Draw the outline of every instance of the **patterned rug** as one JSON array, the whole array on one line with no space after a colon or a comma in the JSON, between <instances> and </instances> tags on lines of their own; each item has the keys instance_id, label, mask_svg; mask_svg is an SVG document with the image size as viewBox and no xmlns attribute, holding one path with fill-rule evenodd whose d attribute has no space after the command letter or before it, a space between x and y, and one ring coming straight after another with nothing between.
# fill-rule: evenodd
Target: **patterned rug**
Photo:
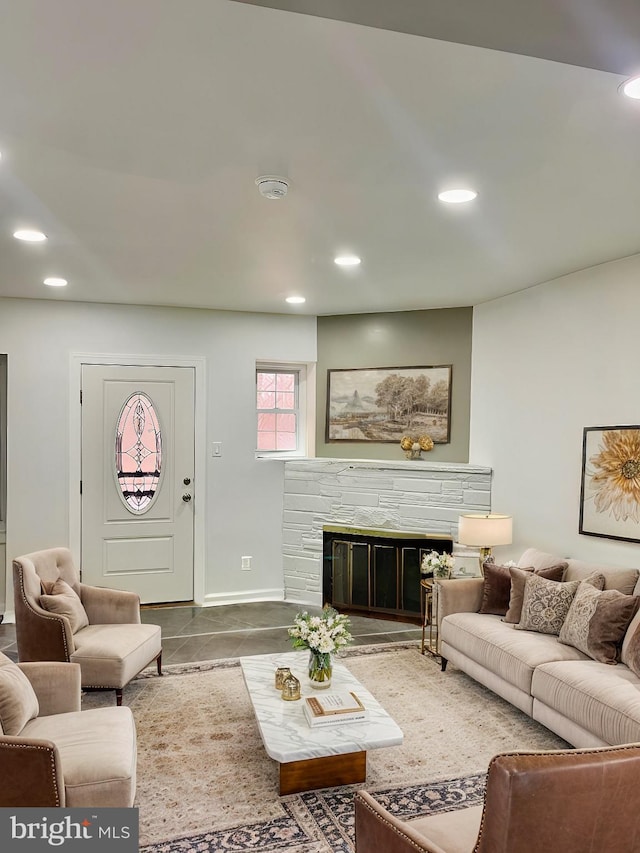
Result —
<instances>
[{"instance_id":1,"label":"patterned rug","mask_svg":"<svg viewBox=\"0 0 640 853\"><path fill-rule=\"evenodd\" d=\"M138 779L136 804L139 808L141 853L242 853L256 851L287 853L353 853L353 793L363 787L399 817L412 817L481 803L486 768L493 754L514 749L552 749L565 747L563 741L451 666L443 674L434 658L421 655L415 643L351 648L344 662L356 677L371 691L404 731L404 744L367 753L367 784L328 789L283 797L278 796L278 767L265 753L237 659L168 666L162 679L148 669L126 688L124 701L134 712L138 736ZM109 694L87 693L82 707L94 707L114 701Z\"/></svg>"},{"instance_id":2,"label":"patterned rug","mask_svg":"<svg viewBox=\"0 0 640 853\"><path fill-rule=\"evenodd\" d=\"M282 798L283 816L272 820L224 830L211 830L200 834L141 848L140 853L186 853L190 851L212 851L228 853L242 853L246 851L312 853L328 851L332 853L354 853L354 791L343 788L332 788ZM481 773L464 778L419 785L375 791L375 798L397 817L410 818L481 804L484 790L485 774Z\"/></svg>"}]
</instances>

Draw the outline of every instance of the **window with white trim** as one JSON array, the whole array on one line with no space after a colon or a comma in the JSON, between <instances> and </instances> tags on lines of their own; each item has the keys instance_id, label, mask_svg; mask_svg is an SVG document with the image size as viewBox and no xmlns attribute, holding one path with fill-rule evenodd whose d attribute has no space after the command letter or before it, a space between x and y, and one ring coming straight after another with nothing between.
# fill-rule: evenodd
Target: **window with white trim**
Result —
<instances>
[{"instance_id":1,"label":"window with white trim","mask_svg":"<svg viewBox=\"0 0 640 853\"><path fill-rule=\"evenodd\" d=\"M257 449L259 455L294 454L299 455L304 452L305 379L306 373L303 366L282 364L278 365L257 363L256 370Z\"/></svg>"}]
</instances>

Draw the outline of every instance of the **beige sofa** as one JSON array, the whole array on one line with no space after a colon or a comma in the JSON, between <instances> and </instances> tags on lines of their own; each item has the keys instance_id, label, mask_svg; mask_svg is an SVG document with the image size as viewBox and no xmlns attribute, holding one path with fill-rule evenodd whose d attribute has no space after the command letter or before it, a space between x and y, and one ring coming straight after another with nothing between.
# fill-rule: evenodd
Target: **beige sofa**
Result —
<instances>
[{"instance_id":1,"label":"beige sofa","mask_svg":"<svg viewBox=\"0 0 640 853\"><path fill-rule=\"evenodd\" d=\"M440 631L440 648L444 670L449 662L511 703L573 745L584 748L640 742L640 679L623 663L612 665L598 662L572 646L560 643L557 636L516 629L499 616L480 613L484 583L482 577L440 581L438 618ZM605 567L570 559L562 581L582 580L596 570L605 576L605 589L615 589L627 594L640 595L639 570ZM519 559L517 566L544 569L565 559L529 548ZM631 623L622 644L623 652L640 621L637 615Z\"/></svg>"}]
</instances>

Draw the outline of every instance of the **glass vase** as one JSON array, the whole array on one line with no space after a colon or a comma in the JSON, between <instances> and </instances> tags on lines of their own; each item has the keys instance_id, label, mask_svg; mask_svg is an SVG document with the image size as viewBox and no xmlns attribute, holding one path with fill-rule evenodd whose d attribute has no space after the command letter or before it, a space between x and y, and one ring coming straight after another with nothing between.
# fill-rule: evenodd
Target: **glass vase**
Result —
<instances>
[{"instance_id":1,"label":"glass vase","mask_svg":"<svg viewBox=\"0 0 640 853\"><path fill-rule=\"evenodd\" d=\"M332 663L331 654L310 650L308 669L308 673L310 684L313 688L320 689L324 689L329 687L331 683L332 673Z\"/></svg>"}]
</instances>

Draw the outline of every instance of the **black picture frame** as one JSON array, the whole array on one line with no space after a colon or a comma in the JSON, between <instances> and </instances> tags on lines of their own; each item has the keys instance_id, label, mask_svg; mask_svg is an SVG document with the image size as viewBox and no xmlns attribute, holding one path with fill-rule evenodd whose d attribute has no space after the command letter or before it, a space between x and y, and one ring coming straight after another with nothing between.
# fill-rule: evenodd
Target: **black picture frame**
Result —
<instances>
[{"instance_id":1,"label":"black picture frame","mask_svg":"<svg viewBox=\"0 0 640 853\"><path fill-rule=\"evenodd\" d=\"M623 541L640 542L640 425L584 427L583 435L579 527L579 534Z\"/></svg>"}]
</instances>

